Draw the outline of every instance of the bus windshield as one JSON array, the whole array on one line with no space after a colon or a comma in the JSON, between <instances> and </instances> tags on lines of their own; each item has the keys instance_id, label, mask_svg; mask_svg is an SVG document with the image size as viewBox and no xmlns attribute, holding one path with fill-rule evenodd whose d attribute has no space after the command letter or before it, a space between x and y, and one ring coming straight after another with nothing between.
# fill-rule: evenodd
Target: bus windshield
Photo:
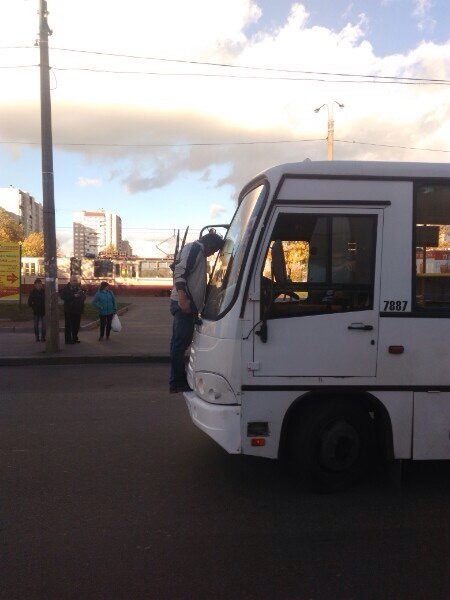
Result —
<instances>
[{"instance_id":1,"label":"bus windshield","mask_svg":"<svg viewBox=\"0 0 450 600\"><path fill-rule=\"evenodd\" d=\"M206 319L216 320L232 306L237 294L240 274L249 248L249 244L259 211L259 207L265 196L265 185L261 184L248 193L242 200L234 216L224 241L224 246L217 259L209 284L203 315Z\"/></svg>"}]
</instances>

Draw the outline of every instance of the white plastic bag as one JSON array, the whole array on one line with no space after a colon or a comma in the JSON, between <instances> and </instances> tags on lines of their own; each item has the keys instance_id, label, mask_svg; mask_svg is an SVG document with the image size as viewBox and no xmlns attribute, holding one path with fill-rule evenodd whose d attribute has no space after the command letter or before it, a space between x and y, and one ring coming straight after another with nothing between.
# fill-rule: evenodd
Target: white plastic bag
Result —
<instances>
[{"instance_id":1,"label":"white plastic bag","mask_svg":"<svg viewBox=\"0 0 450 600\"><path fill-rule=\"evenodd\" d=\"M122 327L120 320L117 314L114 314L111 324L111 327L112 331L117 332L117 333L121 331Z\"/></svg>"}]
</instances>

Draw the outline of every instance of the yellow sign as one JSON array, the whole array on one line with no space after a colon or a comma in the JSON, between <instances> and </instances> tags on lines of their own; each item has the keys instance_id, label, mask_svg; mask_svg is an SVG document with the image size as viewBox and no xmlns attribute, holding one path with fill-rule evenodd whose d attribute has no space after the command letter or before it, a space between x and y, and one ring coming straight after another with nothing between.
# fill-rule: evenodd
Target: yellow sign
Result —
<instances>
[{"instance_id":1,"label":"yellow sign","mask_svg":"<svg viewBox=\"0 0 450 600\"><path fill-rule=\"evenodd\" d=\"M20 297L20 277L21 273L20 256L20 247L19 243L13 242L0 242L0 301L19 301Z\"/></svg>"}]
</instances>

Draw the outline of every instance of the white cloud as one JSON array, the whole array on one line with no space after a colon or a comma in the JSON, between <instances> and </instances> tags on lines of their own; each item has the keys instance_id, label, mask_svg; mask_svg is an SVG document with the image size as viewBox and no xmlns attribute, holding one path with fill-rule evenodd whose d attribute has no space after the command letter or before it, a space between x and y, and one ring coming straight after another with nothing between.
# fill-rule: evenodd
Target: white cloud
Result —
<instances>
[{"instance_id":1,"label":"white cloud","mask_svg":"<svg viewBox=\"0 0 450 600\"><path fill-rule=\"evenodd\" d=\"M430 0L415 0L414 5L413 15L418 21L418 26L419 30L423 30L427 28L432 29L436 23L430 15L433 6L433 2Z\"/></svg>"},{"instance_id":2,"label":"white cloud","mask_svg":"<svg viewBox=\"0 0 450 600\"><path fill-rule=\"evenodd\" d=\"M256 0L174 0L164 3L129 0L127 6L107 0L52 1L49 23L54 32L50 46L138 55L312 72L308 75L207 67L200 65L51 51L51 61L58 85L52 93L54 146L84 155L92 164L104 165L130 195L168 185L184 173L197 173L199 178L210 175L212 165L226 166L229 174L215 184L233 186L236 191L257 172L276 163L326 158L327 112L314 115L313 108L336 99L344 103L346 108L335 114L335 159L424 160L447 160L444 154L340 143L337 139L398 146L448 149L450 134L450 115L448 87L423 85L349 84L334 76L331 83L324 83L323 72L369 74L450 79L450 42L443 44L423 43L409 52L379 58L366 37L366 18L363 14L336 32L313 24L303 4L293 4L289 18L275 30L247 37L246 26L257 23L261 13ZM1 71L0 136L6 140L39 140L38 68ZM37 21L29 3L6 0L0 27L2 44L34 43ZM1 52L2 64L38 64L38 49ZM160 76L110 74L58 69L63 68L130 70L166 73ZM296 139L321 140L291 144L231 145L235 142L289 140ZM246 75L261 79L189 77L187 73ZM431 3L424 0L416 4L417 18L426 18ZM182 146L191 143L224 142L219 146ZM79 178L78 185L94 185L97 179ZM66 143L79 143L85 146L62 146ZM296 81L285 80L295 75Z\"/></svg>"},{"instance_id":3,"label":"white cloud","mask_svg":"<svg viewBox=\"0 0 450 600\"><path fill-rule=\"evenodd\" d=\"M354 3L352 2L350 2L346 7L341 16L341 18L345 19L346 18L350 18L353 12L354 8Z\"/></svg>"},{"instance_id":4,"label":"white cloud","mask_svg":"<svg viewBox=\"0 0 450 600\"><path fill-rule=\"evenodd\" d=\"M77 180L77 185L81 187L97 187L101 185L102 183L100 179L96 178L88 178L79 176Z\"/></svg>"},{"instance_id":5,"label":"white cloud","mask_svg":"<svg viewBox=\"0 0 450 600\"><path fill-rule=\"evenodd\" d=\"M57 241L58 247L58 253L63 256L73 256L73 235L72 230L64 229L57 229L56 234Z\"/></svg>"},{"instance_id":6,"label":"white cloud","mask_svg":"<svg viewBox=\"0 0 450 600\"><path fill-rule=\"evenodd\" d=\"M221 215L221 214L226 213L226 209L224 207L219 204L212 204L210 208L210 217L214 219Z\"/></svg>"}]
</instances>

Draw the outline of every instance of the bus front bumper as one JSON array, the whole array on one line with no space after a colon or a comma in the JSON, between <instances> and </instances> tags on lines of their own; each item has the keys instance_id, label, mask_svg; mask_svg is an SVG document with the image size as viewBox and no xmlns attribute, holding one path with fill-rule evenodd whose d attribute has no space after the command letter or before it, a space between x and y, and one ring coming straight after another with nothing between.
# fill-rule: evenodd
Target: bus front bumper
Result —
<instances>
[{"instance_id":1,"label":"bus front bumper","mask_svg":"<svg viewBox=\"0 0 450 600\"><path fill-rule=\"evenodd\" d=\"M241 453L241 407L237 405L223 405L208 403L198 397L194 391L183 394L187 404L191 418L195 425L208 435L229 453L234 454Z\"/></svg>"}]
</instances>

